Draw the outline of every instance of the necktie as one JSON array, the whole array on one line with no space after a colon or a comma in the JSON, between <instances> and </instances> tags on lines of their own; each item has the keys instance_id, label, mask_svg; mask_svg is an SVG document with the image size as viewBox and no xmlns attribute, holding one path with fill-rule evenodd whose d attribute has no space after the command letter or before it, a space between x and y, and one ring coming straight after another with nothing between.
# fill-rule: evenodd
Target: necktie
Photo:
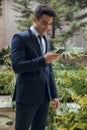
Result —
<instances>
[{"instance_id":1,"label":"necktie","mask_svg":"<svg viewBox=\"0 0 87 130\"><path fill-rule=\"evenodd\" d=\"M42 37L41 35L38 35L38 37L40 41L40 46L41 52L43 55L43 48Z\"/></svg>"}]
</instances>

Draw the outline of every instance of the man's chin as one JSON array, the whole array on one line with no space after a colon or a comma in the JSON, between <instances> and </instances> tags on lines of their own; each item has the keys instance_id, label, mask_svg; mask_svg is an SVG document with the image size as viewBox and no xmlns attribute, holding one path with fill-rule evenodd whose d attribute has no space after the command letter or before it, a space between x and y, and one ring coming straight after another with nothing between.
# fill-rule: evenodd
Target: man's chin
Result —
<instances>
[{"instance_id":1,"label":"man's chin","mask_svg":"<svg viewBox=\"0 0 87 130\"><path fill-rule=\"evenodd\" d=\"M46 35L47 33L48 32L43 32L42 35Z\"/></svg>"}]
</instances>

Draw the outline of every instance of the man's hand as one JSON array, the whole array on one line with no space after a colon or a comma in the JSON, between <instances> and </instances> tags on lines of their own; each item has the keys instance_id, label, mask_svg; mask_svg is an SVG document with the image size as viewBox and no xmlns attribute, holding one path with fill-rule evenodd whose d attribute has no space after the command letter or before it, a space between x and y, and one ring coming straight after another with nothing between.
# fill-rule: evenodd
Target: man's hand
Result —
<instances>
[{"instance_id":1,"label":"man's hand","mask_svg":"<svg viewBox=\"0 0 87 130\"><path fill-rule=\"evenodd\" d=\"M46 64L50 64L51 63L58 58L59 54L53 52L49 52L45 54L44 57Z\"/></svg>"},{"instance_id":2,"label":"man's hand","mask_svg":"<svg viewBox=\"0 0 87 130\"><path fill-rule=\"evenodd\" d=\"M58 98L54 98L53 101L53 105L52 106L53 110L57 110L59 105L59 99Z\"/></svg>"}]
</instances>

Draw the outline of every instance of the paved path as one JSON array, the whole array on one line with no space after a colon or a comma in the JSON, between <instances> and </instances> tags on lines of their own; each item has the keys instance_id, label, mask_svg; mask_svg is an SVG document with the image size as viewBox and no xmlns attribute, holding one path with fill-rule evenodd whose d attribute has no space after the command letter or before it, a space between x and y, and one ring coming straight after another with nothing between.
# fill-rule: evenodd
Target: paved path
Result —
<instances>
[{"instance_id":1,"label":"paved path","mask_svg":"<svg viewBox=\"0 0 87 130\"><path fill-rule=\"evenodd\" d=\"M7 128L1 129L0 130L14 130L14 126L13 125Z\"/></svg>"},{"instance_id":2,"label":"paved path","mask_svg":"<svg viewBox=\"0 0 87 130\"><path fill-rule=\"evenodd\" d=\"M0 114L1 116L5 116L15 119L15 112L11 109L0 109ZM14 130L14 125L10 125L12 126L8 126L7 128L0 128L0 130Z\"/></svg>"}]
</instances>

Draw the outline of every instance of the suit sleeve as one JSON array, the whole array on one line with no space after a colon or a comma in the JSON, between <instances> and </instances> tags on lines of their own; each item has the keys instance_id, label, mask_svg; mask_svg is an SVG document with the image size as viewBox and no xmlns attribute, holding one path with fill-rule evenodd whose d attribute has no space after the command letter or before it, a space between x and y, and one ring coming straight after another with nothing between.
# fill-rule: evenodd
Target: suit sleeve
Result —
<instances>
[{"instance_id":1,"label":"suit sleeve","mask_svg":"<svg viewBox=\"0 0 87 130\"><path fill-rule=\"evenodd\" d=\"M11 49L11 55L12 67L15 73L29 72L30 71L38 69L41 67L45 67L46 65L45 60L43 56L35 58L30 60L26 60L26 44L23 38L20 36L16 34L16 36L15 34L12 40Z\"/></svg>"},{"instance_id":2,"label":"suit sleeve","mask_svg":"<svg viewBox=\"0 0 87 130\"><path fill-rule=\"evenodd\" d=\"M49 64L49 75L50 83L50 87L52 99L54 98L58 98L58 96L59 98L58 93L55 82L54 75L52 67L52 64ZM49 45L49 51L51 51L51 47L49 42L48 41Z\"/></svg>"},{"instance_id":3,"label":"suit sleeve","mask_svg":"<svg viewBox=\"0 0 87 130\"><path fill-rule=\"evenodd\" d=\"M54 98L58 98L59 97L58 94L57 89L55 84L54 75L52 68L52 67L51 63L49 66L51 67L49 67L50 71L50 85L52 100Z\"/></svg>"}]
</instances>

